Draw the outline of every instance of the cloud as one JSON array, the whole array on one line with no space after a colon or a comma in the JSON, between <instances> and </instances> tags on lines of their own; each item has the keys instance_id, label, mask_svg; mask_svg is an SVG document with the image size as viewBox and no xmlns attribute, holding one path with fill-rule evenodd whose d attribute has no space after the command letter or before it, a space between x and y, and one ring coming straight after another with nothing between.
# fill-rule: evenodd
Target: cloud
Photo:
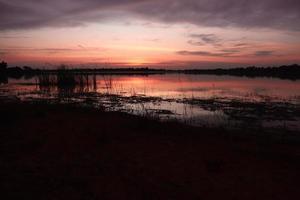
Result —
<instances>
[{"instance_id":1,"label":"cloud","mask_svg":"<svg viewBox=\"0 0 300 200\"><path fill-rule=\"evenodd\" d=\"M233 53L231 54L236 53L240 53L241 51L241 49L237 48L231 48L229 49L221 49L222 52L227 53Z\"/></svg>"},{"instance_id":2,"label":"cloud","mask_svg":"<svg viewBox=\"0 0 300 200\"><path fill-rule=\"evenodd\" d=\"M187 51L183 50L185 51L177 51L176 53L180 55L186 56L190 55L191 56L205 56L220 57L232 56L232 54L234 53L230 52L214 53L205 51Z\"/></svg>"},{"instance_id":3,"label":"cloud","mask_svg":"<svg viewBox=\"0 0 300 200\"><path fill-rule=\"evenodd\" d=\"M150 38L152 39L146 38L145 37L144 41L151 42L160 42L160 39L156 38Z\"/></svg>"},{"instance_id":4,"label":"cloud","mask_svg":"<svg viewBox=\"0 0 300 200\"><path fill-rule=\"evenodd\" d=\"M222 46L221 41L223 41L214 34L190 34L189 37L193 39L188 41L188 43L192 45L197 46L211 45L215 47L219 47Z\"/></svg>"},{"instance_id":5,"label":"cloud","mask_svg":"<svg viewBox=\"0 0 300 200\"><path fill-rule=\"evenodd\" d=\"M203 42L209 44L216 44L221 40L214 34L191 34L190 37L193 38L199 39Z\"/></svg>"},{"instance_id":6,"label":"cloud","mask_svg":"<svg viewBox=\"0 0 300 200\"><path fill-rule=\"evenodd\" d=\"M23 36L0 36L0 39L24 39L29 38L31 37Z\"/></svg>"},{"instance_id":7,"label":"cloud","mask_svg":"<svg viewBox=\"0 0 300 200\"><path fill-rule=\"evenodd\" d=\"M267 28L300 30L300 26L298 22L300 6L300 2L297 0L224 0L187 0L183 1L179 0L165 0L163 1L152 1L153 3L144 3L149 6L138 6L135 10L140 14L150 16L154 19L170 23L177 22L189 23L204 26L212 26L223 27L230 26L248 28Z\"/></svg>"},{"instance_id":8,"label":"cloud","mask_svg":"<svg viewBox=\"0 0 300 200\"><path fill-rule=\"evenodd\" d=\"M123 20L124 17L133 18L144 19L148 21L156 21L166 23L187 23L201 26L216 27L262 28L268 28L300 31L300 25L299 21L300 15L300 0L222 0L224 1L216 0L147 0L87 0L83 1L79 0L14 0L0 0L0 30L23 29L41 27L65 27L80 26L90 22L100 22L110 20Z\"/></svg>"},{"instance_id":9,"label":"cloud","mask_svg":"<svg viewBox=\"0 0 300 200\"><path fill-rule=\"evenodd\" d=\"M237 57L241 56L242 51L241 49L233 48L230 48L226 49L221 49L216 52L200 51L188 51L184 50L175 52L179 55L186 56L202 56L221 57ZM259 57L270 56L274 55L275 52L273 51L257 51L252 54L247 55L250 56L255 56Z\"/></svg>"},{"instance_id":10,"label":"cloud","mask_svg":"<svg viewBox=\"0 0 300 200\"><path fill-rule=\"evenodd\" d=\"M237 63L231 62L227 62L209 61L187 61L171 60L164 62L156 63L153 65L154 67L163 68L168 67L166 68L183 69L193 69L205 68L228 68L233 67L250 66L247 64Z\"/></svg>"},{"instance_id":11,"label":"cloud","mask_svg":"<svg viewBox=\"0 0 300 200\"><path fill-rule=\"evenodd\" d=\"M253 54L256 56L269 56L273 55L274 51L257 51Z\"/></svg>"},{"instance_id":12,"label":"cloud","mask_svg":"<svg viewBox=\"0 0 300 200\"><path fill-rule=\"evenodd\" d=\"M208 45L213 47L214 51L219 53L211 53L204 51L197 51L191 52L183 51L179 51L179 54L186 55L198 55L215 56L219 56L223 57L228 56L238 56L242 53L246 51L250 48L254 48L256 46L254 43L250 43L242 42L244 38L243 38L236 40L221 39L220 37L215 34L191 34L187 37L191 38L195 38L187 41L187 43L196 46L202 46L202 48L204 48L208 46ZM257 55L270 53L272 52L261 51L263 52L257 52ZM198 40L193 40L196 39Z\"/></svg>"},{"instance_id":13,"label":"cloud","mask_svg":"<svg viewBox=\"0 0 300 200\"><path fill-rule=\"evenodd\" d=\"M240 48L244 47L248 47L250 45L247 43L238 43L233 45L236 47L240 47Z\"/></svg>"},{"instance_id":14,"label":"cloud","mask_svg":"<svg viewBox=\"0 0 300 200\"><path fill-rule=\"evenodd\" d=\"M81 45L76 46L78 47L70 48L40 48L22 47L18 47L4 48L0 48L0 52L5 52L5 54L10 53L18 54L26 52L40 52L48 54L52 54L67 53L72 53L89 51L100 52L106 51L106 49L105 48L95 47L85 47Z\"/></svg>"},{"instance_id":15,"label":"cloud","mask_svg":"<svg viewBox=\"0 0 300 200\"><path fill-rule=\"evenodd\" d=\"M190 40L189 39L188 44L196 46L204 46L205 44L205 43L201 41Z\"/></svg>"}]
</instances>

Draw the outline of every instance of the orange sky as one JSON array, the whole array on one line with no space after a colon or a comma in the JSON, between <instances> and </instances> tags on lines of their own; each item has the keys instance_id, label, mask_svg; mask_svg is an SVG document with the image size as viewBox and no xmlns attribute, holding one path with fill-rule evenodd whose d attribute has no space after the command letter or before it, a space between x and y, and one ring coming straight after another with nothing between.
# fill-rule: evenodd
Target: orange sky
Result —
<instances>
[{"instance_id":1,"label":"orange sky","mask_svg":"<svg viewBox=\"0 0 300 200\"><path fill-rule=\"evenodd\" d=\"M181 68L206 68L256 65L260 66L299 63L300 59L300 41L299 32L251 28L251 29L227 27L218 28L207 27L183 23L166 24L144 20L130 19L130 23L124 20L101 23L88 23L83 26L69 27L49 27L0 31L0 60L4 60L12 66L17 65L28 65L36 67L55 67L61 64L66 64L75 67L79 66L90 67L136 67Z\"/></svg>"}]
</instances>

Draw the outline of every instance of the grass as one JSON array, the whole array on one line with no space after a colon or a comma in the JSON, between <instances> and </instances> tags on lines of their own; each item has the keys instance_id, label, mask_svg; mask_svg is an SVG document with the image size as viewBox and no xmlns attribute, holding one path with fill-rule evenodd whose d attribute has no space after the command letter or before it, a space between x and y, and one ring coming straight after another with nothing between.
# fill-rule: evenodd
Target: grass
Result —
<instances>
[{"instance_id":1,"label":"grass","mask_svg":"<svg viewBox=\"0 0 300 200\"><path fill-rule=\"evenodd\" d=\"M91 91L89 90L96 91L97 89L97 84L96 75L81 74L81 73L78 74L68 70L69 69L62 68L58 70L57 69L57 73L41 73L38 77L37 83L43 91L50 91L49 87L50 88L54 88L57 89L60 94L64 95L63 93L67 94L78 93L83 93Z\"/></svg>"}]
</instances>

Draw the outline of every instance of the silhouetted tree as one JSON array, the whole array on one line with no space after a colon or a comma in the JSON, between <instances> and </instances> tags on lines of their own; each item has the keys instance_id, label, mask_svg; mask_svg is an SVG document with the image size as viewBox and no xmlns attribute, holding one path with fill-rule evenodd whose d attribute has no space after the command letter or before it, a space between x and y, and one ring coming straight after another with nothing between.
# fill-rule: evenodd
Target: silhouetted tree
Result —
<instances>
[{"instance_id":1,"label":"silhouetted tree","mask_svg":"<svg viewBox=\"0 0 300 200\"><path fill-rule=\"evenodd\" d=\"M5 83L4 84L8 83L8 80L6 72L7 68L7 62L6 64L3 60L0 64L0 84L1 84Z\"/></svg>"},{"instance_id":2,"label":"silhouetted tree","mask_svg":"<svg viewBox=\"0 0 300 200\"><path fill-rule=\"evenodd\" d=\"M0 69L1 73L2 71L6 71L7 67L7 63L3 61L0 63Z\"/></svg>"}]
</instances>

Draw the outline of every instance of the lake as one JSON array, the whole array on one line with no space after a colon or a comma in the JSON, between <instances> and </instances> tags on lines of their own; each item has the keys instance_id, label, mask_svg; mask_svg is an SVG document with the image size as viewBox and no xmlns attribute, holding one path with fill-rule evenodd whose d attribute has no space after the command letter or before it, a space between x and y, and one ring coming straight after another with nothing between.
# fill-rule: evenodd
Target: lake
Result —
<instances>
[{"instance_id":1,"label":"lake","mask_svg":"<svg viewBox=\"0 0 300 200\"><path fill-rule=\"evenodd\" d=\"M163 120L178 120L185 123L197 126L234 128L242 128L246 126L258 130L262 128L266 129L275 130L300 131L300 80L285 80L274 78L252 78L232 76L200 75L173 73L168 74L158 75L90 75L87 78L89 84L80 84L72 87L44 86L39 83L40 79L37 77L30 77L18 79L9 78L8 83L0 85L0 95L4 98L17 98L23 101L30 101L45 100L50 102L71 103L75 103L85 106L91 106L111 111L121 111L158 119Z\"/></svg>"}]
</instances>

